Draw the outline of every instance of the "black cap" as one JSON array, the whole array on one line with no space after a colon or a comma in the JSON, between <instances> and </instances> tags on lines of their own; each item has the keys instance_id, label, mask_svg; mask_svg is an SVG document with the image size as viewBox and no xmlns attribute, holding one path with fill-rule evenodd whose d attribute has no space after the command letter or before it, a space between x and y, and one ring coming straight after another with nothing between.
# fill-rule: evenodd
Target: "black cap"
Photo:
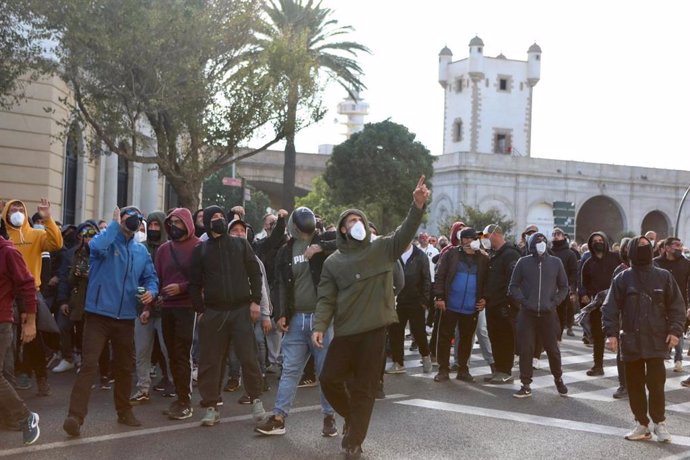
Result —
<instances>
[{"instance_id":1,"label":"black cap","mask_svg":"<svg viewBox=\"0 0 690 460\"><path fill-rule=\"evenodd\" d=\"M460 237L461 239L465 238L476 239L477 235L476 230L470 227L466 227L461 230Z\"/></svg>"}]
</instances>

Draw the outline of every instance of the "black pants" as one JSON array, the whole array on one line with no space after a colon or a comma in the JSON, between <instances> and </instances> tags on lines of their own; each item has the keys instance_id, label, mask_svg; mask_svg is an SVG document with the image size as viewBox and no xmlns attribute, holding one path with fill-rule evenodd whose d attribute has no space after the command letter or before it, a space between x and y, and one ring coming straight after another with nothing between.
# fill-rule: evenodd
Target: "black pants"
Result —
<instances>
[{"instance_id":1,"label":"black pants","mask_svg":"<svg viewBox=\"0 0 690 460\"><path fill-rule=\"evenodd\" d=\"M543 346L547 354L552 375L557 379L562 376L561 357L557 339L559 330L558 316L556 312L547 313L543 313L539 316L529 313L523 309L518 313L517 322L517 333L520 344L520 378L523 385L528 385L532 382L533 370L532 364L533 364L535 337L539 334Z\"/></svg>"},{"instance_id":2,"label":"black pants","mask_svg":"<svg viewBox=\"0 0 690 460\"><path fill-rule=\"evenodd\" d=\"M229 346L231 342L242 367L243 379L246 391L252 400L259 398L262 392L262 377L258 362L257 345L253 325L250 318L249 306L226 311L207 309L198 323L199 331L199 363L198 386L201 397L201 407L216 407L220 394L221 388L219 383L223 377L223 371L227 356Z\"/></svg>"},{"instance_id":3,"label":"black pants","mask_svg":"<svg viewBox=\"0 0 690 460\"><path fill-rule=\"evenodd\" d=\"M592 311L590 316L591 320L591 324L593 348L593 359L594 367L603 367L603 358L604 354L605 338L602 327L602 316L601 309L597 308Z\"/></svg>"},{"instance_id":4,"label":"black pants","mask_svg":"<svg viewBox=\"0 0 690 460\"><path fill-rule=\"evenodd\" d=\"M616 358L618 375L619 386L626 387L626 380L625 363L626 362L622 361L621 355L620 346L619 346Z\"/></svg>"},{"instance_id":5,"label":"black pants","mask_svg":"<svg viewBox=\"0 0 690 460\"><path fill-rule=\"evenodd\" d=\"M573 327L574 323L574 306L570 299L570 295L568 295L562 303L558 307L558 313L561 329L569 328Z\"/></svg>"},{"instance_id":6,"label":"black pants","mask_svg":"<svg viewBox=\"0 0 690 460\"><path fill-rule=\"evenodd\" d=\"M396 309L398 317L398 323L394 323L389 326L389 333L391 345L392 358L393 362L402 365L404 360L404 344L405 326L409 320L411 332L419 348L420 355L424 357L429 355L429 346L426 334L424 311L424 307L417 305L398 305Z\"/></svg>"},{"instance_id":7,"label":"black pants","mask_svg":"<svg viewBox=\"0 0 690 460\"><path fill-rule=\"evenodd\" d=\"M361 445L366 436L374 404L375 392L378 387L382 360L383 360L386 329L382 327L374 330L352 335L334 337L328 349L327 355L319 379L323 394L338 414L345 418L348 428L347 437L343 440L343 444L349 446Z\"/></svg>"},{"instance_id":8,"label":"black pants","mask_svg":"<svg viewBox=\"0 0 690 460\"><path fill-rule=\"evenodd\" d=\"M655 424L665 421L665 402L664 387L666 379L666 372L663 358L656 358L652 359L642 359L634 361L625 361L626 380L630 406L636 420L642 425L648 426L650 417ZM649 392L649 405L647 398L646 387Z\"/></svg>"},{"instance_id":9,"label":"black pants","mask_svg":"<svg viewBox=\"0 0 690 460\"><path fill-rule=\"evenodd\" d=\"M171 307L162 309L161 316L162 333L169 357L171 374L179 402L186 404L190 402L192 389L191 382L191 352L195 323L195 311L190 307Z\"/></svg>"},{"instance_id":10,"label":"black pants","mask_svg":"<svg viewBox=\"0 0 690 460\"><path fill-rule=\"evenodd\" d=\"M455 337L456 327L459 327L460 343L456 345L459 347L458 360L458 373L468 371L468 361L471 355L472 347L472 341L477 323L477 313L467 315L447 310L442 312L439 319L438 356L439 370L449 372L449 360L451 343L451 339Z\"/></svg>"},{"instance_id":11,"label":"black pants","mask_svg":"<svg viewBox=\"0 0 690 460\"><path fill-rule=\"evenodd\" d=\"M496 371L511 375L514 361L515 349L515 320L510 314L508 306L489 307L486 311L487 329L492 348L492 352Z\"/></svg>"},{"instance_id":12,"label":"black pants","mask_svg":"<svg viewBox=\"0 0 690 460\"><path fill-rule=\"evenodd\" d=\"M429 323L429 317L431 317L432 334L430 338L429 343L430 352L433 357L436 357L438 348L438 329L440 313L438 309L434 308L433 310L429 312L429 315L427 319L427 323Z\"/></svg>"},{"instance_id":13,"label":"black pants","mask_svg":"<svg viewBox=\"0 0 690 460\"><path fill-rule=\"evenodd\" d=\"M112 345L113 361L112 373L115 380L114 391L114 402L117 413L121 414L131 410L129 401L132 385L135 357L134 334L134 320L118 320L94 314L86 313L83 336L82 363L71 393L69 414L77 417L82 421L87 416L91 387L98 373L99 360L109 339Z\"/></svg>"}]
</instances>

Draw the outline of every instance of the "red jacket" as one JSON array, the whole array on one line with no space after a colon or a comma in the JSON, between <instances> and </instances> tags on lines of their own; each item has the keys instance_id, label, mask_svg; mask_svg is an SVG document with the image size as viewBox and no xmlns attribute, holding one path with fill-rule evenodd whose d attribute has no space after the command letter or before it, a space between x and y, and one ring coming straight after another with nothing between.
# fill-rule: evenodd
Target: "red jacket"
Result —
<instances>
[{"instance_id":1,"label":"red jacket","mask_svg":"<svg viewBox=\"0 0 690 460\"><path fill-rule=\"evenodd\" d=\"M15 297L20 297L23 307L23 312L28 313L36 313L36 290L34 278L29 271L20 253L12 242L0 237L0 323L13 322L13 311L12 307Z\"/></svg>"}]
</instances>

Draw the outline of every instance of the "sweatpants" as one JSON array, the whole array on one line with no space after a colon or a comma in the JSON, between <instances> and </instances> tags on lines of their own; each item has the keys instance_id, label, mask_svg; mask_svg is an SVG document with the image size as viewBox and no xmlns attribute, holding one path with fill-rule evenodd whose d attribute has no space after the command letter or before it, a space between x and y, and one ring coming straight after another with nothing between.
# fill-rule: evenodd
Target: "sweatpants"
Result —
<instances>
[{"instance_id":1,"label":"sweatpants","mask_svg":"<svg viewBox=\"0 0 690 460\"><path fill-rule=\"evenodd\" d=\"M509 312L508 306L495 306L486 309L487 328L492 350L496 372L499 372L510 375L514 364L515 346L515 321Z\"/></svg>"},{"instance_id":2,"label":"sweatpants","mask_svg":"<svg viewBox=\"0 0 690 460\"><path fill-rule=\"evenodd\" d=\"M650 418L655 424L665 421L665 400L664 387L666 379L666 372L663 358L654 358L652 359L641 359L633 361L625 361L626 381L630 407L636 420L639 424L647 426ZM647 389L650 397L647 397Z\"/></svg>"},{"instance_id":3,"label":"sweatpants","mask_svg":"<svg viewBox=\"0 0 690 460\"><path fill-rule=\"evenodd\" d=\"M555 379L561 378L562 374L560 349L558 344L559 320L557 312L542 313L538 316L521 309L517 317L517 334L520 345L520 378L523 385L528 385L532 383L535 340L537 334L541 339L542 345L547 354L548 359L551 372Z\"/></svg>"}]
</instances>

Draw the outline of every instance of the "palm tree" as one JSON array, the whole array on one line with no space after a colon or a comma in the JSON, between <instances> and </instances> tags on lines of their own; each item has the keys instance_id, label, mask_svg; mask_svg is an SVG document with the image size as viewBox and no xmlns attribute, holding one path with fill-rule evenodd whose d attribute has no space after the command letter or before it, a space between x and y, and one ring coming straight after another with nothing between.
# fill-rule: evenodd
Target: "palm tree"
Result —
<instances>
[{"instance_id":1,"label":"palm tree","mask_svg":"<svg viewBox=\"0 0 690 460\"><path fill-rule=\"evenodd\" d=\"M337 20L333 19L331 9L321 7L321 2L296 0L272 0L264 6L266 18L257 37L257 45L252 54L254 58L262 59L271 77L276 79L276 86L285 99L283 129L286 140L282 199L284 208L291 211L294 205L296 164L295 133L301 128L298 118L298 110L300 106L309 108L311 121L318 121L325 113L318 102L318 96L321 90L320 77L324 74L342 86L353 100L357 99L358 92L366 87L361 80L362 70L355 58L358 52L371 53L364 45L351 41L336 41L337 37L347 34L354 29L350 26L338 26Z\"/></svg>"}]
</instances>

